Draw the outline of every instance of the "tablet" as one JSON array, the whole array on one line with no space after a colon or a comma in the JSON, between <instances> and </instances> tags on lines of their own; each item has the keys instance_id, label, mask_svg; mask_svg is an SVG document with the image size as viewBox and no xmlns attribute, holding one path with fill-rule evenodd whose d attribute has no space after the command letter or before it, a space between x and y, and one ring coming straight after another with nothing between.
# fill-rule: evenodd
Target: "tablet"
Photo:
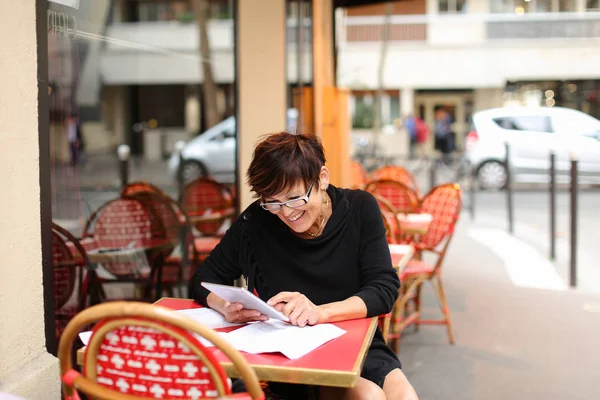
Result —
<instances>
[{"instance_id":1,"label":"tablet","mask_svg":"<svg viewBox=\"0 0 600 400\"><path fill-rule=\"evenodd\" d=\"M206 282L202 282L201 285L223 299L231 303L240 303L247 309L260 311L263 314L271 318L288 322L289 320L285 315L274 308L255 295L244 288L230 286L211 283Z\"/></svg>"}]
</instances>

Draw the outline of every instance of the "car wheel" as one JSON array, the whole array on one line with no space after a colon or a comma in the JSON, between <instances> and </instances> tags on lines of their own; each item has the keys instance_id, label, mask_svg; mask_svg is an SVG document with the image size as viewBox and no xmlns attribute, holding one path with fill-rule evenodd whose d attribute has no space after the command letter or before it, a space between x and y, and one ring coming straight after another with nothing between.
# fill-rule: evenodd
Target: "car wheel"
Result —
<instances>
[{"instance_id":1,"label":"car wheel","mask_svg":"<svg viewBox=\"0 0 600 400\"><path fill-rule=\"evenodd\" d=\"M477 180L480 187L484 189L493 190L499 190L505 188L507 181L507 174L505 166L502 162L496 161L487 161L480 165L477 171Z\"/></svg>"},{"instance_id":2,"label":"car wheel","mask_svg":"<svg viewBox=\"0 0 600 400\"><path fill-rule=\"evenodd\" d=\"M188 183L196 179L208 176L207 171L205 166L200 162L192 160L187 160L183 162L183 163L179 172L179 178L180 182Z\"/></svg>"}]
</instances>

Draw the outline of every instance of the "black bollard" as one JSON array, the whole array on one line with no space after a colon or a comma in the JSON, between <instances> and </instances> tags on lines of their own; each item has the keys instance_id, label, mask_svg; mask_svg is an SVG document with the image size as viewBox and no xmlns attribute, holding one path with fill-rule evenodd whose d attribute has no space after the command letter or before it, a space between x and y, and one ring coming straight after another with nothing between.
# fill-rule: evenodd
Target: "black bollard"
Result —
<instances>
[{"instance_id":1,"label":"black bollard","mask_svg":"<svg viewBox=\"0 0 600 400\"><path fill-rule=\"evenodd\" d=\"M514 233L514 224L513 201L513 195L511 174L510 165L510 147L508 143L505 143L505 159L506 181L507 205L507 212L509 233L512 234Z\"/></svg>"},{"instance_id":2,"label":"black bollard","mask_svg":"<svg viewBox=\"0 0 600 400\"><path fill-rule=\"evenodd\" d=\"M127 144L123 144L118 147L117 152L118 157L119 161L119 174L121 186L125 186L129 180L129 168L130 152L130 148Z\"/></svg>"},{"instance_id":3,"label":"black bollard","mask_svg":"<svg viewBox=\"0 0 600 400\"><path fill-rule=\"evenodd\" d=\"M570 287L577 287L577 236L578 190L578 161L572 154L571 159L571 171L570 188Z\"/></svg>"},{"instance_id":4,"label":"black bollard","mask_svg":"<svg viewBox=\"0 0 600 400\"><path fill-rule=\"evenodd\" d=\"M430 189L433 189L436 185L436 174L437 162L437 158L434 156L432 156L431 160L432 160L431 164L430 173Z\"/></svg>"},{"instance_id":5,"label":"black bollard","mask_svg":"<svg viewBox=\"0 0 600 400\"><path fill-rule=\"evenodd\" d=\"M469 192L470 194L470 208L471 220L475 220L475 211L476 191L476 187L478 183L477 180L477 174L476 169L474 166L470 167L469 167L471 171L470 178Z\"/></svg>"},{"instance_id":6,"label":"black bollard","mask_svg":"<svg viewBox=\"0 0 600 400\"><path fill-rule=\"evenodd\" d=\"M556 255L556 174L555 163L556 157L554 153L550 153L550 183L549 190L550 204L549 202L550 210L550 259L555 261Z\"/></svg>"}]
</instances>

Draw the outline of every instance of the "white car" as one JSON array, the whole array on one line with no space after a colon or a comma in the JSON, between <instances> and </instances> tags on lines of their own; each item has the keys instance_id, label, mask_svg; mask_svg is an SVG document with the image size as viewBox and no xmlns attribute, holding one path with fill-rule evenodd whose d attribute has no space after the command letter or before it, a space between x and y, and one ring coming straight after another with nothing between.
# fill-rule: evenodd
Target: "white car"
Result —
<instances>
[{"instance_id":1,"label":"white car","mask_svg":"<svg viewBox=\"0 0 600 400\"><path fill-rule=\"evenodd\" d=\"M199 177L209 176L221 183L235 183L236 175L236 120L232 115L191 140L182 148L181 155L183 162L180 169L180 156L176 151L172 154L168 162L168 169L171 176L177 180L183 179L183 182L189 182ZM298 118L298 110L291 108L287 110L287 129L291 132L295 131Z\"/></svg>"},{"instance_id":2,"label":"white car","mask_svg":"<svg viewBox=\"0 0 600 400\"><path fill-rule=\"evenodd\" d=\"M582 112L571 109L556 107L523 108L497 108L474 113L472 129L468 134L466 140L466 158L475 169L478 182L483 189L500 189L505 186L507 177L504 161L506 156L505 143L509 144L509 155L512 181L524 183L549 183L550 155L553 151L556 156L556 172L557 182L569 183L570 159L575 156L578 160L579 182L586 184L600 184L600 121Z\"/></svg>"},{"instance_id":3,"label":"white car","mask_svg":"<svg viewBox=\"0 0 600 400\"><path fill-rule=\"evenodd\" d=\"M185 182L189 182L199 177L209 176L221 183L235 183L236 132L234 117L229 117L188 142L181 152L183 162L180 169L180 157L176 151L172 154L168 162L168 169L171 176L175 179L181 179Z\"/></svg>"}]
</instances>

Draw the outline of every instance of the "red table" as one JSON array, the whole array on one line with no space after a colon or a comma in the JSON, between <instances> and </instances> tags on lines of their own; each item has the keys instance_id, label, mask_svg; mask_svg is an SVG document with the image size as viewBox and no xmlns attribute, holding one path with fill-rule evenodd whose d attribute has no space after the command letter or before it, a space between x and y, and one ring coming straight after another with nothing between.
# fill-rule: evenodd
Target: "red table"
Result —
<instances>
[{"instance_id":1,"label":"red table","mask_svg":"<svg viewBox=\"0 0 600 400\"><path fill-rule=\"evenodd\" d=\"M296 360L291 360L279 353L259 354L255 355L242 352L260 380L264 380L300 384L307 384L324 386L351 387L355 386L359 378L366 355L377 327L377 317L334 323L339 327L347 331L344 335L327 343L308 354ZM188 299L162 298L154 304L175 310L195 308L201 307L193 301ZM211 348L217 359L224 368L230 377L239 377L232 363L216 348ZM78 353L78 363L83 359L83 348ZM234 327L225 330L238 329Z\"/></svg>"}]
</instances>

